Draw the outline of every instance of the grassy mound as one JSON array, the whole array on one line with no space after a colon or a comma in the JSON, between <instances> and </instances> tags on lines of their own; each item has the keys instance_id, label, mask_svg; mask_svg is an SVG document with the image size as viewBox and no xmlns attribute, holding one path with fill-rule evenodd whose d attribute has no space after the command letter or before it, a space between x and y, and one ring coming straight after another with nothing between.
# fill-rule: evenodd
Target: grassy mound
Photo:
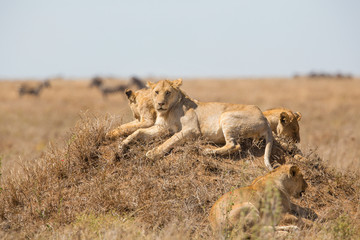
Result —
<instances>
[{"instance_id":1,"label":"grassy mound","mask_svg":"<svg viewBox=\"0 0 360 240\"><path fill-rule=\"evenodd\" d=\"M0 199L0 236L11 238L59 238L73 238L80 235L87 239L100 238L114 239L121 237L144 239L193 238L208 239L212 236L208 226L207 216L212 205L222 194L233 189L250 184L253 179L268 172L263 163L261 146L246 140L243 144L243 152L225 157L207 157L200 153L206 142L200 139L175 148L170 154L160 160L152 161L145 158L146 151L158 145L164 139L157 139L151 142L139 142L132 145L126 155L117 155L117 143L104 145L105 133L109 130L110 120L84 116L74 128L64 148L54 147L35 163L24 167L23 172L17 176L2 180ZM304 236L323 236L332 239L359 236L356 228L360 214L359 204L360 188L359 176L355 173L341 173L327 167L322 160L313 153L298 160L294 159L289 152L277 144L274 148L274 158L299 165L310 186L305 196L297 204L314 209L320 217L312 229L298 233Z\"/></svg>"}]
</instances>

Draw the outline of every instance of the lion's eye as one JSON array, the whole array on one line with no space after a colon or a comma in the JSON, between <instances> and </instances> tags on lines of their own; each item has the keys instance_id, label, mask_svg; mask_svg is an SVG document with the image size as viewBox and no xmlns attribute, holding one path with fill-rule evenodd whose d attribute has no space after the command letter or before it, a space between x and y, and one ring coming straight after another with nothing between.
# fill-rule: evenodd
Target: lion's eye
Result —
<instances>
[{"instance_id":1,"label":"lion's eye","mask_svg":"<svg viewBox=\"0 0 360 240\"><path fill-rule=\"evenodd\" d=\"M165 95L168 95L172 92L169 91L164 92L167 94Z\"/></svg>"},{"instance_id":2,"label":"lion's eye","mask_svg":"<svg viewBox=\"0 0 360 240\"><path fill-rule=\"evenodd\" d=\"M159 91L155 91L155 94L159 94Z\"/></svg>"}]
</instances>

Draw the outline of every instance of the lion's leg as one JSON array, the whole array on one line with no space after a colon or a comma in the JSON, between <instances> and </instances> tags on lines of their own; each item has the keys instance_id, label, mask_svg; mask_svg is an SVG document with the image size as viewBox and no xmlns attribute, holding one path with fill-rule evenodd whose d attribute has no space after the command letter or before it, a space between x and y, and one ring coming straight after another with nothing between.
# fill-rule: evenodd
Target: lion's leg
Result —
<instances>
[{"instance_id":1,"label":"lion's leg","mask_svg":"<svg viewBox=\"0 0 360 240\"><path fill-rule=\"evenodd\" d=\"M234 152L239 151L241 148L239 144L238 144L234 141L229 141L222 147L214 149L208 148L203 151L206 154L210 154L223 155L230 154Z\"/></svg>"},{"instance_id":2,"label":"lion's leg","mask_svg":"<svg viewBox=\"0 0 360 240\"><path fill-rule=\"evenodd\" d=\"M122 144L125 146L129 145L130 143L139 139L148 140L149 140L161 135L161 134L165 134L165 129L157 125L156 125L149 128L139 129L125 139Z\"/></svg>"},{"instance_id":3,"label":"lion's leg","mask_svg":"<svg viewBox=\"0 0 360 240\"><path fill-rule=\"evenodd\" d=\"M286 239L289 234L289 233L298 231L300 229L296 226L292 225L288 226L265 226L261 227L259 237L262 239Z\"/></svg>"},{"instance_id":4,"label":"lion's leg","mask_svg":"<svg viewBox=\"0 0 360 240\"><path fill-rule=\"evenodd\" d=\"M125 136L129 135L133 133L137 130L142 128L146 128L150 127L154 125L154 122L152 121L142 121L134 120L134 121L124 124L115 129L111 131L106 134L106 138L114 140L115 139L121 136Z\"/></svg>"},{"instance_id":5,"label":"lion's leg","mask_svg":"<svg viewBox=\"0 0 360 240\"><path fill-rule=\"evenodd\" d=\"M303 218L308 219L312 221L316 220L318 217L318 216L315 211L309 208L304 208L295 204L291 203L290 202L290 207L291 213L294 213L299 216Z\"/></svg>"},{"instance_id":6,"label":"lion's leg","mask_svg":"<svg viewBox=\"0 0 360 240\"><path fill-rule=\"evenodd\" d=\"M295 225L296 221L297 221L295 216L292 217L294 218L288 220L281 223L286 225L279 226L269 225L262 226L260 229L260 238L265 239L271 238L271 239L275 236L276 240L278 238L285 238L290 232L294 232L299 230L299 227Z\"/></svg>"},{"instance_id":7,"label":"lion's leg","mask_svg":"<svg viewBox=\"0 0 360 240\"><path fill-rule=\"evenodd\" d=\"M143 127L134 128L134 126L136 126L140 124L141 123L137 120L134 120L134 121L124 124L116 128L111 131L110 131L106 134L106 138L109 139L113 140L121 136L128 135L132 133L138 129Z\"/></svg>"},{"instance_id":8,"label":"lion's leg","mask_svg":"<svg viewBox=\"0 0 360 240\"><path fill-rule=\"evenodd\" d=\"M314 224L313 223L312 221L305 218L299 217L301 216L296 216L290 213L285 213L281 218L280 222L279 223L280 227L287 226L285 227L289 226L304 227L310 227ZM281 230L285 231L284 229ZM291 230L291 227L290 228Z\"/></svg>"},{"instance_id":9,"label":"lion's leg","mask_svg":"<svg viewBox=\"0 0 360 240\"><path fill-rule=\"evenodd\" d=\"M214 154L221 155L230 154L234 152L238 151L241 149L240 144L237 143L238 136L238 132L237 130L240 126L236 126L230 118L227 118L221 121L221 125L223 132L225 140L225 145L222 147L214 149L205 149L204 152L206 154Z\"/></svg>"},{"instance_id":10,"label":"lion's leg","mask_svg":"<svg viewBox=\"0 0 360 240\"><path fill-rule=\"evenodd\" d=\"M275 226L275 231L283 231L290 232L299 230L299 227L298 227L294 225L289 225L287 226Z\"/></svg>"},{"instance_id":11,"label":"lion's leg","mask_svg":"<svg viewBox=\"0 0 360 240\"><path fill-rule=\"evenodd\" d=\"M190 138L195 137L198 135L198 131L195 130L197 129L183 129L183 130L177 133L176 133L162 144L156 148L147 152L146 156L151 159L155 159L159 158L163 156L168 152L176 145L182 144L183 143Z\"/></svg>"},{"instance_id":12,"label":"lion's leg","mask_svg":"<svg viewBox=\"0 0 360 240\"><path fill-rule=\"evenodd\" d=\"M165 141L163 144L156 148L147 152L146 156L151 159L155 159L159 158L163 156L168 152L176 145L178 145L191 138L196 137L200 135L200 129L199 129L197 116L194 110L190 108L186 113L180 120L182 128L183 129L179 132L175 133L172 137Z\"/></svg>"},{"instance_id":13,"label":"lion's leg","mask_svg":"<svg viewBox=\"0 0 360 240\"><path fill-rule=\"evenodd\" d=\"M252 203L248 202L246 202L239 204L235 204L232 208L232 209L228 214L228 222L231 228L237 227L241 227L246 230L252 227L257 223L259 222L260 218L259 212L258 210Z\"/></svg>"}]
</instances>

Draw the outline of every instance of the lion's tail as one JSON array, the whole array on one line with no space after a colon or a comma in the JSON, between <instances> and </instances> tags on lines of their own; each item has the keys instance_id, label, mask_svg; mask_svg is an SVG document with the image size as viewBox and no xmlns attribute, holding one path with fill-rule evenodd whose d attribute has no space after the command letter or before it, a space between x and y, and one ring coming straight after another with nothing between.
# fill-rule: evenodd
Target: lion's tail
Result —
<instances>
[{"instance_id":1,"label":"lion's tail","mask_svg":"<svg viewBox=\"0 0 360 240\"><path fill-rule=\"evenodd\" d=\"M266 166L271 170L273 170L273 169L270 163L270 158L272 150L273 142L273 137L271 128L269 127L265 135L266 147L265 145L264 161Z\"/></svg>"}]
</instances>

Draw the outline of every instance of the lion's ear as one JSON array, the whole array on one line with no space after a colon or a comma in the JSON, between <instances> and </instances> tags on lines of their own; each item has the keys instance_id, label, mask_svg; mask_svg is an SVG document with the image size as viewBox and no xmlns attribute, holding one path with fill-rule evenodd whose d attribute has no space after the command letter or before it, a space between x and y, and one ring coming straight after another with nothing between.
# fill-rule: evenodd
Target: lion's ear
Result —
<instances>
[{"instance_id":1,"label":"lion's ear","mask_svg":"<svg viewBox=\"0 0 360 240\"><path fill-rule=\"evenodd\" d=\"M181 86L182 84L182 80L180 77L179 79L172 81L172 85L177 88Z\"/></svg>"},{"instance_id":2,"label":"lion's ear","mask_svg":"<svg viewBox=\"0 0 360 240\"><path fill-rule=\"evenodd\" d=\"M134 101L135 100L135 96L134 92L130 89L127 89L124 91L127 97L130 101Z\"/></svg>"},{"instance_id":3,"label":"lion's ear","mask_svg":"<svg viewBox=\"0 0 360 240\"><path fill-rule=\"evenodd\" d=\"M134 92L130 89L127 89L123 92L128 96L126 97L130 98L133 93Z\"/></svg>"},{"instance_id":4,"label":"lion's ear","mask_svg":"<svg viewBox=\"0 0 360 240\"><path fill-rule=\"evenodd\" d=\"M146 83L147 87L151 88L156 84L150 81L147 81L147 85Z\"/></svg>"},{"instance_id":5,"label":"lion's ear","mask_svg":"<svg viewBox=\"0 0 360 240\"><path fill-rule=\"evenodd\" d=\"M290 119L287 113L286 112L282 112L280 115L280 123L283 125L287 125L290 121Z\"/></svg>"},{"instance_id":6,"label":"lion's ear","mask_svg":"<svg viewBox=\"0 0 360 240\"><path fill-rule=\"evenodd\" d=\"M295 112L294 114L298 122L299 121L300 121L302 117L302 114L299 112Z\"/></svg>"},{"instance_id":7,"label":"lion's ear","mask_svg":"<svg viewBox=\"0 0 360 240\"><path fill-rule=\"evenodd\" d=\"M289 174L291 177L295 177L298 173L299 172L299 168L298 167L293 165L294 166L291 166L289 170Z\"/></svg>"}]
</instances>

